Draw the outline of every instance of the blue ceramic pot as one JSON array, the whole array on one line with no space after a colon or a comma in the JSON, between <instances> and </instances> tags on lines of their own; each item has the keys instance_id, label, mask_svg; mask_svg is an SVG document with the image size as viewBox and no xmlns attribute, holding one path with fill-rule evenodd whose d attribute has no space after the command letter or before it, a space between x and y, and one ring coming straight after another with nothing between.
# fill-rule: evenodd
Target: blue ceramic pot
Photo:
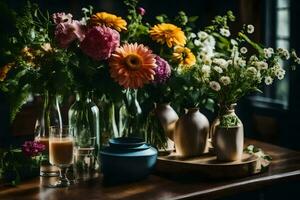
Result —
<instances>
[{"instance_id":1,"label":"blue ceramic pot","mask_svg":"<svg viewBox=\"0 0 300 200\"><path fill-rule=\"evenodd\" d=\"M148 176L155 165L157 157L157 150L144 142L144 140L137 138L127 138L115 138L109 140L109 147L103 149L100 153L102 168L102 172L104 176L104 179L117 182L122 182L133 181L137 180L142 179Z\"/></svg>"}]
</instances>

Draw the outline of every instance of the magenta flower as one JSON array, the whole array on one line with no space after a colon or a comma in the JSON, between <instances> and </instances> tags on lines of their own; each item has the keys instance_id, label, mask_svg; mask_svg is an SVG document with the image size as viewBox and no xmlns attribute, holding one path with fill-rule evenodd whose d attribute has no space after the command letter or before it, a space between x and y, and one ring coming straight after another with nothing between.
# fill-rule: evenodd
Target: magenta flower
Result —
<instances>
[{"instance_id":1,"label":"magenta flower","mask_svg":"<svg viewBox=\"0 0 300 200\"><path fill-rule=\"evenodd\" d=\"M140 7L139 6L137 10L138 12L141 16L145 15L146 11L144 8Z\"/></svg>"},{"instance_id":2,"label":"magenta flower","mask_svg":"<svg viewBox=\"0 0 300 200\"><path fill-rule=\"evenodd\" d=\"M68 13L69 14L66 14L63 12L59 13L54 13L52 16L53 21L55 24L64 23L71 23L72 21L72 16L73 18L72 14Z\"/></svg>"},{"instance_id":3,"label":"magenta flower","mask_svg":"<svg viewBox=\"0 0 300 200\"><path fill-rule=\"evenodd\" d=\"M155 69L154 67L155 74L153 82L161 84L166 82L166 80L170 77L171 73L171 68L167 61L162 58L158 56L156 56L155 59L156 59L156 63L157 67Z\"/></svg>"},{"instance_id":4,"label":"magenta flower","mask_svg":"<svg viewBox=\"0 0 300 200\"><path fill-rule=\"evenodd\" d=\"M108 59L120 44L120 35L117 31L107 27L103 26L95 26L88 30L86 35L84 39L81 43L80 46L83 52L95 60L103 60Z\"/></svg>"},{"instance_id":5,"label":"magenta flower","mask_svg":"<svg viewBox=\"0 0 300 200\"><path fill-rule=\"evenodd\" d=\"M58 24L57 25L55 31L55 38L57 41L58 42L58 46L62 48L67 48L71 42L78 39L80 41L84 40L85 32L86 27L76 20L71 21L73 22L62 22Z\"/></svg>"},{"instance_id":6,"label":"magenta flower","mask_svg":"<svg viewBox=\"0 0 300 200\"><path fill-rule=\"evenodd\" d=\"M37 141L26 141L22 146L22 152L27 156L31 157L36 156L40 153L44 151L46 149L45 145Z\"/></svg>"}]
</instances>

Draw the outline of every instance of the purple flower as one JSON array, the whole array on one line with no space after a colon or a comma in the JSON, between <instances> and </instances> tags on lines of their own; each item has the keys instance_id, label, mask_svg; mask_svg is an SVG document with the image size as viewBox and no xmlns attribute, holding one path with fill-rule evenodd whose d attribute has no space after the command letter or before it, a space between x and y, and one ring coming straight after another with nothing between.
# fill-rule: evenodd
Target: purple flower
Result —
<instances>
[{"instance_id":1,"label":"purple flower","mask_svg":"<svg viewBox=\"0 0 300 200\"><path fill-rule=\"evenodd\" d=\"M138 13L142 16L145 15L146 11L144 8L140 7L137 8Z\"/></svg>"},{"instance_id":2,"label":"purple flower","mask_svg":"<svg viewBox=\"0 0 300 200\"><path fill-rule=\"evenodd\" d=\"M55 39L57 40L58 44L61 48L67 48L71 42L72 42L77 39L80 41L84 40L85 32L86 27L76 20L71 21L73 22L62 22L58 24L57 25L55 31Z\"/></svg>"},{"instance_id":3,"label":"purple flower","mask_svg":"<svg viewBox=\"0 0 300 200\"><path fill-rule=\"evenodd\" d=\"M53 21L55 24L64 23L71 23L72 21L72 16L73 18L72 14L68 13L69 14L66 14L63 12L59 13L54 13L52 16Z\"/></svg>"},{"instance_id":4,"label":"purple flower","mask_svg":"<svg viewBox=\"0 0 300 200\"><path fill-rule=\"evenodd\" d=\"M44 151L46 149L45 145L37 141L26 141L22 146L22 152L27 156L31 157L36 156L40 153Z\"/></svg>"},{"instance_id":5,"label":"purple flower","mask_svg":"<svg viewBox=\"0 0 300 200\"><path fill-rule=\"evenodd\" d=\"M87 32L84 39L81 43L80 46L83 52L95 60L103 60L108 59L120 44L120 35L117 31L107 27L103 26L95 26L90 29Z\"/></svg>"},{"instance_id":6,"label":"purple flower","mask_svg":"<svg viewBox=\"0 0 300 200\"><path fill-rule=\"evenodd\" d=\"M156 56L155 59L156 59L156 63L157 67L153 70L155 70L155 74L153 82L161 84L166 82L166 80L170 77L171 73L171 68L167 61L162 58L158 56Z\"/></svg>"}]
</instances>

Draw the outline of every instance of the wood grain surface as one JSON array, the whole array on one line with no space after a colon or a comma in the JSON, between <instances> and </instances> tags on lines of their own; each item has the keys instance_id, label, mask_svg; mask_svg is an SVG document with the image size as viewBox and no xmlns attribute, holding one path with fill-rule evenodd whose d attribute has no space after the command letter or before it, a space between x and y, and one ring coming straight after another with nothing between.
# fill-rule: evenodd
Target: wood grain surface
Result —
<instances>
[{"instance_id":1,"label":"wood grain surface","mask_svg":"<svg viewBox=\"0 0 300 200\"><path fill-rule=\"evenodd\" d=\"M246 143L254 145L261 148L274 158L267 172L244 178L217 180L211 180L203 179L198 177L177 179L155 175L152 175L145 180L137 182L111 186L107 186L103 184L103 180L101 175L97 176L89 181L81 182L68 188L61 188L57 189L44 187L54 179L44 178L38 178L25 182L17 187L0 187L0 200L6 200L31 199L52 200L65 199L77 200L99 199L97 200L124 199L136 200L174 199L213 199L246 191L250 191L274 184L296 180L300 180L300 153L298 152L272 145L248 139Z\"/></svg>"}]
</instances>

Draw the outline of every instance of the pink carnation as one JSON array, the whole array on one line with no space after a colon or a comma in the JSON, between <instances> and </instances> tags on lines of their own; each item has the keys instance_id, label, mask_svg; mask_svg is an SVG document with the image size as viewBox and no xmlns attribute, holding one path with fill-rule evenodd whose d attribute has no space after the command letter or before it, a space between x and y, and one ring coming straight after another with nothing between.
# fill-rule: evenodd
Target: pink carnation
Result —
<instances>
[{"instance_id":1,"label":"pink carnation","mask_svg":"<svg viewBox=\"0 0 300 200\"><path fill-rule=\"evenodd\" d=\"M77 39L81 42L84 38L85 28L86 27L79 22L80 21L74 20L71 22L65 22L57 24L55 31L55 39L57 40L58 44L61 48L67 48L71 42L72 42Z\"/></svg>"},{"instance_id":2,"label":"pink carnation","mask_svg":"<svg viewBox=\"0 0 300 200\"><path fill-rule=\"evenodd\" d=\"M52 16L53 21L55 24L64 23L71 23L72 21L72 16L73 18L72 14L68 13L69 14L66 14L63 12L59 13L54 13Z\"/></svg>"},{"instance_id":3,"label":"pink carnation","mask_svg":"<svg viewBox=\"0 0 300 200\"><path fill-rule=\"evenodd\" d=\"M26 141L22 146L22 152L27 156L31 157L36 156L42 152L46 149L45 145L39 142L35 141Z\"/></svg>"},{"instance_id":4,"label":"pink carnation","mask_svg":"<svg viewBox=\"0 0 300 200\"><path fill-rule=\"evenodd\" d=\"M83 52L87 55L96 60L103 60L108 59L120 44L120 36L118 32L117 31L107 27L103 26L95 26L88 30L84 40L81 42L80 46Z\"/></svg>"}]
</instances>

